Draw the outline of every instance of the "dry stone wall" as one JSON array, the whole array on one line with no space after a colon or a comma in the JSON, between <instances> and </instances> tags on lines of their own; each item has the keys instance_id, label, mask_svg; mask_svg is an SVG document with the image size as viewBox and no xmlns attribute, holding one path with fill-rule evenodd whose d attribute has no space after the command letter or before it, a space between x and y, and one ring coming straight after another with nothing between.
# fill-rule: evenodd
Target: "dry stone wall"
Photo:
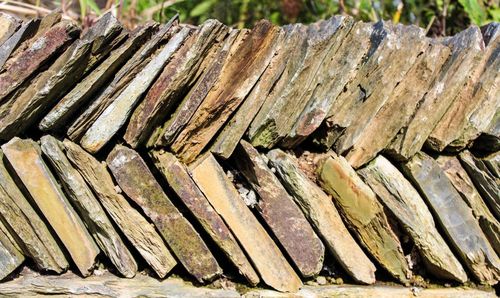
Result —
<instances>
[{"instance_id":1,"label":"dry stone wall","mask_svg":"<svg viewBox=\"0 0 500 298\"><path fill-rule=\"evenodd\" d=\"M179 23L176 16L165 24L147 23L129 32L109 13L84 32L55 12L41 19L25 21L0 13L0 222L0 280L12 278L24 263L43 273L59 274L70 270L85 278L101 265L122 278L132 278L142 269L163 280L173 272L204 285L224 276L285 292L297 292L306 281L321 274L339 276L353 283L372 284L381 279L409 285L423 277L436 282L497 284L500 278L500 159L499 155L500 67L500 24L493 23L480 28L473 26L454 36L429 39L421 28L387 22L363 23L341 15L309 25L295 24L279 27L262 20L251 29L233 29L213 19L196 26Z\"/></svg>"}]
</instances>

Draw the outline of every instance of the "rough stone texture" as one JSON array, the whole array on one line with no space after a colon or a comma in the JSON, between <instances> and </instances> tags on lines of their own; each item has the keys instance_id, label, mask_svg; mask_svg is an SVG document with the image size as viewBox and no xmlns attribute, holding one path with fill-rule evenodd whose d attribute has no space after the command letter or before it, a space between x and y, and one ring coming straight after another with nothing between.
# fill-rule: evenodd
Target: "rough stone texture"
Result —
<instances>
[{"instance_id":1,"label":"rough stone texture","mask_svg":"<svg viewBox=\"0 0 500 298\"><path fill-rule=\"evenodd\" d=\"M472 180L477 189L490 208L497 220L500 220L500 190L499 181L493 177L484 162L474 156L468 151L464 151L459 154L460 161Z\"/></svg>"},{"instance_id":2,"label":"rough stone texture","mask_svg":"<svg viewBox=\"0 0 500 298\"><path fill-rule=\"evenodd\" d=\"M37 29L40 24L40 20L36 19L24 22L18 30L4 42L0 46L0 69L4 67L6 62L10 56L23 42L31 37L36 33Z\"/></svg>"},{"instance_id":3,"label":"rough stone texture","mask_svg":"<svg viewBox=\"0 0 500 298\"><path fill-rule=\"evenodd\" d=\"M24 257L20 249L12 236L5 225L0 220L0 281L6 277L14 271L18 267L23 263Z\"/></svg>"},{"instance_id":4,"label":"rough stone texture","mask_svg":"<svg viewBox=\"0 0 500 298\"><path fill-rule=\"evenodd\" d=\"M87 276L91 274L93 270L95 259L100 252L86 228L68 201L56 180L43 160L41 154L40 146L35 142L31 140L23 140L16 137L1 147L10 164L31 196L34 202L65 247L79 271L83 276Z\"/></svg>"},{"instance_id":5,"label":"rough stone texture","mask_svg":"<svg viewBox=\"0 0 500 298\"><path fill-rule=\"evenodd\" d=\"M333 196L335 204L349 227L361 243L373 257L376 260L394 277L405 284L411 276L411 272L404 256L399 240L392 229L384 212L383 207L377 199L375 194L360 178L344 158L333 153L331 153L329 157L320 162L317 173L319 182L323 189L328 193Z\"/></svg>"},{"instance_id":6,"label":"rough stone texture","mask_svg":"<svg viewBox=\"0 0 500 298\"><path fill-rule=\"evenodd\" d=\"M281 244L284 249L303 277L309 277L317 275L323 267L324 247L320 240L299 208L288 194L285 189L267 166L257 150L252 145L242 139L233 159L240 172L258 195L257 204L255 207L276 238Z\"/></svg>"},{"instance_id":7,"label":"rough stone texture","mask_svg":"<svg viewBox=\"0 0 500 298\"><path fill-rule=\"evenodd\" d=\"M268 153L269 163L275 170L280 180L302 210L316 230L318 234L323 240L330 252L340 264L355 281L367 284L373 284L375 281L375 267L361 249L347 229L342 220L330 197L326 194L300 170L298 164L289 156L279 149L275 149Z\"/></svg>"},{"instance_id":8,"label":"rough stone texture","mask_svg":"<svg viewBox=\"0 0 500 298\"><path fill-rule=\"evenodd\" d=\"M274 45L278 36L279 30L268 21L259 21L250 32L243 32L242 41L238 43L229 59L222 69L221 75L189 122L173 143L171 147L180 159L186 162L191 162L196 158L242 102L260 77L272 58Z\"/></svg>"},{"instance_id":9,"label":"rough stone texture","mask_svg":"<svg viewBox=\"0 0 500 298\"><path fill-rule=\"evenodd\" d=\"M209 281L219 276L223 272L205 243L188 221L171 202L139 154L133 150L118 144L108 156L107 163L118 184L123 190L143 211L153 222L175 255L187 270L191 274L200 282ZM175 265L175 260L170 256L171 266Z\"/></svg>"},{"instance_id":10,"label":"rough stone texture","mask_svg":"<svg viewBox=\"0 0 500 298\"><path fill-rule=\"evenodd\" d=\"M488 169L491 174L496 178L500 178L500 152L498 152L491 154L481 159L484 164Z\"/></svg>"},{"instance_id":11,"label":"rough stone texture","mask_svg":"<svg viewBox=\"0 0 500 298\"><path fill-rule=\"evenodd\" d=\"M439 156L436 161L462 198L472 210L474 216L478 221L480 226L490 242L490 243L497 253L497 255L500 254L500 224L490 211L485 203L479 194L472 181L456 157L448 156Z\"/></svg>"},{"instance_id":12,"label":"rough stone texture","mask_svg":"<svg viewBox=\"0 0 500 298\"><path fill-rule=\"evenodd\" d=\"M132 115L124 136L125 141L134 148L150 140L147 144L154 145L158 136L162 137L160 132L154 132L155 128L165 120L165 115L168 115L180 99L181 95L192 86L197 78L196 74L202 62L210 51L211 47L220 43L227 34L228 28L221 23L215 20L208 20L201 25L185 42L175 54L146 95L144 100L139 104Z\"/></svg>"},{"instance_id":13,"label":"rough stone texture","mask_svg":"<svg viewBox=\"0 0 500 298\"><path fill-rule=\"evenodd\" d=\"M191 29L183 28L179 33L173 36L157 56L156 56L148 63L103 112L90 127L81 139L80 144L88 151L94 153L100 150L116 133L125 123L129 117L132 111L148 88L152 83L173 54L181 45L188 35Z\"/></svg>"},{"instance_id":14,"label":"rough stone texture","mask_svg":"<svg viewBox=\"0 0 500 298\"><path fill-rule=\"evenodd\" d=\"M127 86L149 62L156 55L155 51L163 45L165 41L170 39L170 37L178 31L179 27L175 25L177 22L177 18L175 15L167 24L160 26L160 29L128 60L114 76L113 80L109 84L86 108L71 124L68 129L67 134L70 139L75 140L80 139L87 130L102 113Z\"/></svg>"},{"instance_id":15,"label":"rough stone texture","mask_svg":"<svg viewBox=\"0 0 500 298\"><path fill-rule=\"evenodd\" d=\"M227 178L223 170L212 155L209 153L201 159L190 169L194 180L203 192L213 207L221 216L235 235L251 260L256 269L259 273L264 283L279 291L288 292L296 292L302 285L301 281L271 238L257 220L239 196L238 192Z\"/></svg>"},{"instance_id":16,"label":"rough stone texture","mask_svg":"<svg viewBox=\"0 0 500 298\"><path fill-rule=\"evenodd\" d=\"M62 22L55 25L33 41L28 48L12 58L8 65L6 65L4 73L0 74L0 101L3 102L7 96L23 83L30 76L45 62L56 54L59 50L70 42L79 32L77 28L73 23Z\"/></svg>"},{"instance_id":17,"label":"rough stone texture","mask_svg":"<svg viewBox=\"0 0 500 298\"><path fill-rule=\"evenodd\" d=\"M107 212L132 245L152 268L161 279L170 271L172 265L170 254L162 239L151 224L134 208L132 207L122 195L118 193L111 176L107 170L105 163L101 163L77 145L67 140L63 142L67 156L70 161L83 177L87 183L93 190L96 196Z\"/></svg>"},{"instance_id":18,"label":"rough stone texture","mask_svg":"<svg viewBox=\"0 0 500 298\"><path fill-rule=\"evenodd\" d=\"M139 29L121 46L117 49L111 52L110 56L100 64L87 76L82 80L54 106L51 110L42 120L39 125L39 128L44 131L54 130L62 127L68 123L69 118L73 116L80 108L89 102L92 98L118 70L134 53L143 43L147 41L155 27L153 26L147 26ZM93 46L98 40L92 41Z\"/></svg>"},{"instance_id":19,"label":"rough stone texture","mask_svg":"<svg viewBox=\"0 0 500 298\"><path fill-rule=\"evenodd\" d=\"M395 218L399 221L406 232L413 240L420 254L423 258L424 264L430 273L439 278L455 280L463 283L467 280L467 276L463 268L450 249L445 241L439 233L436 227L431 213L417 191L411 184L398 170L394 165L382 156L379 156L365 167L357 172L377 195L380 200L390 211Z\"/></svg>"},{"instance_id":20,"label":"rough stone texture","mask_svg":"<svg viewBox=\"0 0 500 298\"><path fill-rule=\"evenodd\" d=\"M16 17L12 15L1 12L0 13L0 46L8 39L13 35L20 26L21 24L21 20Z\"/></svg>"},{"instance_id":21,"label":"rough stone texture","mask_svg":"<svg viewBox=\"0 0 500 298\"><path fill-rule=\"evenodd\" d=\"M452 49L450 57L443 66L438 76L433 82L432 86L421 100L420 104L408 125L402 128L390 146L389 153L399 159L407 160L420 150L436 125L445 113L455 99L460 90L462 90L472 74L475 65L478 64L484 48L483 40L479 28L473 26L468 29L461 32L452 37L446 37L441 42Z\"/></svg>"},{"instance_id":22,"label":"rough stone texture","mask_svg":"<svg viewBox=\"0 0 500 298\"><path fill-rule=\"evenodd\" d=\"M438 43L429 41L428 47L423 54L419 56L402 81L394 89L382 107L376 112L371 120L364 127L360 133L358 139L348 151L346 158L353 168L358 168L375 158L377 154L389 145L402 127L407 126L410 120L418 106L421 99L430 87L434 78L438 75L441 68L450 55L450 50L448 47Z\"/></svg>"},{"instance_id":23,"label":"rough stone texture","mask_svg":"<svg viewBox=\"0 0 500 298\"><path fill-rule=\"evenodd\" d=\"M460 196L446 176L441 170L437 162L429 156L421 152L419 152L406 163L402 165L405 172L426 200L433 211L438 221L450 242L454 247L456 252L471 272L479 281L491 284L496 284L500 277L500 260L486 239L479 225L474 218L471 210Z\"/></svg>"},{"instance_id":24,"label":"rough stone texture","mask_svg":"<svg viewBox=\"0 0 500 298\"><path fill-rule=\"evenodd\" d=\"M51 136L47 135L40 139L42 152L55 171L62 185L69 200L81 217L84 223L98 245L104 253L111 261L122 276L129 278L133 277L137 270L137 265L132 255L109 219L104 210L78 171L73 167L63 151L63 146L58 140Z\"/></svg>"},{"instance_id":25,"label":"rough stone texture","mask_svg":"<svg viewBox=\"0 0 500 298\"><path fill-rule=\"evenodd\" d=\"M221 217L214 209L190 176L186 167L173 155L167 152L155 151L151 151L150 154L160 172L173 190L191 213L215 243L248 281L250 284L255 285L259 282L259 278L245 254L235 238Z\"/></svg>"}]
</instances>

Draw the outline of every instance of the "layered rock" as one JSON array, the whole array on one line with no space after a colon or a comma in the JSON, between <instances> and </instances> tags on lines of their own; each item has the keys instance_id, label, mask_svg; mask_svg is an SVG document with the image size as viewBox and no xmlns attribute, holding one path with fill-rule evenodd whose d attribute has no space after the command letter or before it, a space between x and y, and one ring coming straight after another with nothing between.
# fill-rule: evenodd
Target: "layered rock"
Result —
<instances>
[{"instance_id":1,"label":"layered rock","mask_svg":"<svg viewBox=\"0 0 500 298\"><path fill-rule=\"evenodd\" d=\"M24 257L12 236L7 229L4 224L0 221L0 281L4 279L23 263Z\"/></svg>"}]
</instances>

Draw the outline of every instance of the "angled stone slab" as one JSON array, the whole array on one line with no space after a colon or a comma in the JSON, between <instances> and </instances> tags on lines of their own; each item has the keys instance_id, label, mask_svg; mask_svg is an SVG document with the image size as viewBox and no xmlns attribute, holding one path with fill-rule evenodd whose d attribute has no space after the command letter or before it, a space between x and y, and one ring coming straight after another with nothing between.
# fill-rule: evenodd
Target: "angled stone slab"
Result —
<instances>
[{"instance_id":1,"label":"angled stone slab","mask_svg":"<svg viewBox=\"0 0 500 298\"><path fill-rule=\"evenodd\" d=\"M164 43L168 39L179 30L179 26L173 25L178 22L175 16L167 24L160 26L160 28L130 59L126 64L121 67L119 71L115 74L113 79L109 84L85 109L69 126L67 133L68 137L74 141L79 140L88 129L102 113L127 86L150 61L155 55L156 50L161 47Z\"/></svg>"},{"instance_id":2,"label":"angled stone slab","mask_svg":"<svg viewBox=\"0 0 500 298\"><path fill-rule=\"evenodd\" d=\"M72 165L64 153L62 144L52 136L46 135L41 138L41 150L55 171L64 188L68 198L80 216L99 247L110 260L122 276L129 278L134 277L137 270L137 265L133 257L101 206L81 175Z\"/></svg>"},{"instance_id":3,"label":"angled stone slab","mask_svg":"<svg viewBox=\"0 0 500 298\"><path fill-rule=\"evenodd\" d=\"M150 89L143 100L133 112L125 133L124 138L128 144L135 148L151 139L150 143L153 145L156 141L161 132L154 133L155 128L162 123L180 99L181 94L192 86L197 78L196 74L202 62L210 51L211 47L221 42L228 32L228 28L221 23L215 20L208 20L201 25L184 43L175 54Z\"/></svg>"},{"instance_id":4,"label":"angled stone slab","mask_svg":"<svg viewBox=\"0 0 500 298\"><path fill-rule=\"evenodd\" d=\"M91 100L94 95L102 88L111 77L115 75L117 71L151 35L154 28L153 26L147 26L139 29L121 46L110 53L109 57L100 64L60 100L41 121L38 126L41 130L45 131L54 130L62 127L67 124L70 117L74 116L74 113Z\"/></svg>"},{"instance_id":5,"label":"angled stone slab","mask_svg":"<svg viewBox=\"0 0 500 298\"><path fill-rule=\"evenodd\" d=\"M436 160L442 170L448 178L462 198L472 210L474 216L478 222L493 248L494 248L498 256L500 254L500 224L488 208L465 170L462 166L458 158L450 156L441 155Z\"/></svg>"},{"instance_id":6,"label":"angled stone slab","mask_svg":"<svg viewBox=\"0 0 500 298\"><path fill-rule=\"evenodd\" d=\"M80 141L80 145L88 151L94 153L100 150L116 133L125 123L128 119L134 108L141 99L144 94L174 53L182 44L190 32L189 28L184 28L171 38L159 54L152 59L123 90L103 112L89 128Z\"/></svg>"},{"instance_id":7,"label":"angled stone slab","mask_svg":"<svg viewBox=\"0 0 500 298\"><path fill-rule=\"evenodd\" d=\"M491 154L481 159L482 161L488 169L489 171L495 178L500 179L500 152L496 152L496 153Z\"/></svg>"},{"instance_id":8,"label":"angled stone slab","mask_svg":"<svg viewBox=\"0 0 500 298\"><path fill-rule=\"evenodd\" d=\"M283 185L306 216L324 242L330 253L334 256L337 261L355 281L365 284L373 284L375 281L375 267L351 235L342 220L330 197L325 193L301 171L296 161L291 157L279 149L275 149L268 153L269 165L276 170L277 175Z\"/></svg>"},{"instance_id":9,"label":"angled stone slab","mask_svg":"<svg viewBox=\"0 0 500 298\"><path fill-rule=\"evenodd\" d=\"M293 52L288 61L284 74L280 79L281 83L276 84L272 93L267 96L264 104L252 122L249 136L254 146L269 148L278 143L288 132L304 106L305 102L303 98L308 91L311 83L315 79L315 75L325 56L331 47L338 47L342 38L348 30L341 30L347 26L352 26L352 19L340 16L306 26L300 24L289 28L290 32L289 38L290 46L289 50ZM292 99L295 104L289 104Z\"/></svg>"},{"instance_id":10,"label":"angled stone slab","mask_svg":"<svg viewBox=\"0 0 500 298\"><path fill-rule=\"evenodd\" d=\"M221 167L212 155L208 153L191 166L191 174L194 180L214 208L222 217L236 237L243 248L246 252L264 282L271 287L279 291L286 292L297 292L302 285L300 279L296 274L272 239L247 207L236 189L229 180Z\"/></svg>"},{"instance_id":11,"label":"angled stone slab","mask_svg":"<svg viewBox=\"0 0 500 298\"><path fill-rule=\"evenodd\" d=\"M154 223L158 230L180 262L187 270L192 275L200 282L204 282L212 280L220 275L222 271L214 257L203 240L193 227L177 208L171 202L139 154L133 150L121 145L116 145L107 158L107 163L118 184L128 197L134 201ZM172 268L176 262L171 256Z\"/></svg>"},{"instance_id":12,"label":"angled stone slab","mask_svg":"<svg viewBox=\"0 0 500 298\"><path fill-rule=\"evenodd\" d=\"M35 19L24 22L18 30L0 45L0 70L5 66L5 63L13 52L17 49L20 44L31 37L35 34L37 29L40 24L40 19Z\"/></svg>"},{"instance_id":13,"label":"angled stone slab","mask_svg":"<svg viewBox=\"0 0 500 298\"><path fill-rule=\"evenodd\" d=\"M287 136L287 146L290 147L298 145L316 130L323 122L327 116L334 102L343 89L347 82L351 81L354 77L363 58L368 52L370 45L370 38L373 31L373 24L360 21L353 25L343 40L338 48L330 51L324 62L323 68L317 73L322 78L317 80L320 84L316 86L309 101Z\"/></svg>"},{"instance_id":14,"label":"angled stone slab","mask_svg":"<svg viewBox=\"0 0 500 298\"><path fill-rule=\"evenodd\" d=\"M14 16L6 13L1 12L0 15L0 46L8 39L12 36L21 25L21 20Z\"/></svg>"},{"instance_id":15,"label":"angled stone slab","mask_svg":"<svg viewBox=\"0 0 500 298\"><path fill-rule=\"evenodd\" d=\"M55 25L46 32L33 40L28 48L11 59L5 69L4 73L0 74L0 101L3 102L7 96L23 83L27 78L35 73L46 61L52 57L62 48L78 36L79 32L75 24L67 22L62 22Z\"/></svg>"},{"instance_id":16,"label":"angled stone slab","mask_svg":"<svg viewBox=\"0 0 500 298\"><path fill-rule=\"evenodd\" d=\"M29 139L23 140L16 137L1 147L10 164L31 196L34 202L63 244L82 275L87 276L91 274L94 267L96 257L99 253L99 249L84 225L68 201L53 175L43 160L41 154L40 146L35 142Z\"/></svg>"},{"instance_id":17,"label":"angled stone slab","mask_svg":"<svg viewBox=\"0 0 500 298\"><path fill-rule=\"evenodd\" d=\"M20 249L16 243L14 239L4 224L0 220L0 281L6 277L14 271L18 267L24 262L24 257Z\"/></svg>"},{"instance_id":18,"label":"angled stone slab","mask_svg":"<svg viewBox=\"0 0 500 298\"><path fill-rule=\"evenodd\" d=\"M32 259L38 270L61 273L67 270L69 264L58 244L45 224L20 190L9 173L4 163L4 154L0 150L0 217L6 224L9 229L17 236L18 242L24 254L28 257Z\"/></svg>"},{"instance_id":19,"label":"angled stone slab","mask_svg":"<svg viewBox=\"0 0 500 298\"><path fill-rule=\"evenodd\" d=\"M451 244L462 261L469 269L475 278L481 282L492 284L497 284L500 274L500 261L495 252L486 239L479 225L473 216L472 211L460 196L446 176L441 170L437 162L425 153L420 152L415 155L407 162L402 165L405 174L409 177L425 199L432 210Z\"/></svg>"},{"instance_id":20,"label":"angled stone slab","mask_svg":"<svg viewBox=\"0 0 500 298\"><path fill-rule=\"evenodd\" d=\"M227 58L230 53L230 50L233 44L237 39L240 32L239 30L231 30L220 46L214 54L210 63L204 72L179 105L177 109L163 126L162 134L163 132L163 140L158 140L158 142L169 145L173 142L179 133L187 124L212 87L216 82Z\"/></svg>"},{"instance_id":21,"label":"angled stone slab","mask_svg":"<svg viewBox=\"0 0 500 298\"><path fill-rule=\"evenodd\" d=\"M222 70L221 75L189 122L171 146L172 150L185 162L193 161L202 151L242 102L255 84L269 63L272 57L274 44L278 36L279 29L267 21L259 21L251 31L243 33L242 40L238 43L229 59Z\"/></svg>"},{"instance_id":22,"label":"angled stone slab","mask_svg":"<svg viewBox=\"0 0 500 298\"><path fill-rule=\"evenodd\" d=\"M171 255L163 240L152 225L134 208L127 201L117 190L111 176L108 171L105 163L101 163L76 144L68 140L64 140L63 144L68 158L73 165L83 177L96 196L115 223L134 247L160 278L164 278L168 273L172 267Z\"/></svg>"},{"instance_id":23,"label":"angled stone slab","mask_svg":"<svg viewBox=\"0 0 500 298\"><path fill-rule=\"evenodd\" d=\"M458 261L437 229L431 213L417 191L405 177L398 170L393 164L382 156L379 156L365 167L358 171L358 173L377 195L381 202L389 209L392 214L401 224L406 233L412 238L415 245L423 258L423 262L427 270L433 275L439 278L457 281L463 283L467 280L467 276L460 262Z\"/></svg>"},{"instance_id":24,"label":"angled stone slab","mask_svg":"<svg viewBox=\"0 0 500 298\"><path fill-rule=\"evenodd\" d=\"M319 182L323 189L329 194L333 196L335 204L346 222L359 241L379 264L383 267L395 278L405 284L411 276L411 271L410 271L399 240L390 226L382 205L377 199L376 194L360 178L344 158L333 153L332 152L329 156L320 162L317 173Z\"/></svg>"},{"instance_id":25,"label":"angled stone slab","mask_svg":"<svg viewBox=\"0 0 500 298\"><path fill-rule=\"evenodd\" d=\"M430 87L433 81L440 71L442 66L448 58L450 54L450 50L448 47L436 42L429 42L428 47L423 54L419 56L402 81L394 89L384 104L367 124L360 133L358 139L348 151L346 158L352 167L358 168L365 164L377 156L377 154L389 145L401 128L407 125L418 106L419 102Z\"/></svg>"},{"instance_id":26,"label":"angled stone slab","mask_svg":"<svg viewBox=\"0 0 500 298\"><path fill-rule=\"evenodd\" d=\"M487 203L497 220L500 220L500 184L499 180L494 178L485 164L479 159L474 156L468 151L464 151L459 154L460 161L469 175L484 201Z\"/></svg>"},{"instance_id":27,"label":"angled stone slab","mask_svg":"<svg viewBox=\"0 0 500 298\"><path fill-rule=\"evenodd\" d=\"M484 48L484 44L479 28L473 26L459 33L452 37L446 37L441 40L442 44L451 48L451 55L442 67L429 90L420 101L420 105L414 114L409 124L402 128L389 147L389 153L398 159L407 160L414 154L420 150L436 125L456 98L458 93L465 85L470 76L474 66L478 64Z\"/></svg>"},{"instance_id":28,"label":"angled stone slab","mask_svg":"<svg viewBox=\"0 0 500 298\"><path fill-rule=\"evenodd\" d=\"M317 275L322 270L324 255L324 247L320 240L299 208L276 177L268 167L258 152L252 145L247 142L242 140L238 146L233 160L239 170L254 190L258 195L257 204L255 208L259 213L282 246L303 277L309 277Z\"/></svg>"},{"instance_id":29,"label":"angled stone slab","mask_svg":"<svg viewBox=\"0 0 500 298\"><path fill-rule=\"evenodd\" d=\"M187 169L175 156L170 153L161 151L151 151L150 154L156 166L170 186L199 223L216 244L250 284L255 285L259 282L259 278L245 254L235 238L221 217L214 209L190 176Z\"/></svg>"}]
</instances>

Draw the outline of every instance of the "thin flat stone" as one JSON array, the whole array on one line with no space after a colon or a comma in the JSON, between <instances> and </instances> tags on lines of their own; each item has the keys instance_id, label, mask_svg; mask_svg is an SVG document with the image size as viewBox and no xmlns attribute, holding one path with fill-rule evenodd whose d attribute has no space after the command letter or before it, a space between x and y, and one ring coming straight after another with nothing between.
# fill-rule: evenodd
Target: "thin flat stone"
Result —
<instances>
[{"instance_id":1,"label":"thin flat stone","mask_svg":"<svg viewBox=\"0 0 500 298\"><path fill-rule=\"evenodd\" d=\"M421 149L431 132L455 99L460 90L464 87L471 74L474 66L478 64L484 48L484 44L479 28L473 26L452 37L443 38L441 42L452 49L450 58L446 62L441 69L440 73L434 81L432 86L420 101L420 104L408 125L402 128L391 144L389 149L389 153L398 159L407 160Z\"/></svg>"},{"instance_id":2,"label":"thin flat stone","mask_svg":"<svg viewBox=\"0 0 500 298\"><path fill-rule=\"evenodd\" d=\"M410 160L402 165L404 172L413 182L435 214L438 222L441 226L455 251L477 280L490 284L497 284L500 277L500 261L495 252L486 239L479 225L473 216L472 211L460 196L446 176L441 170L437 162L425 153L419 152L413 156Z\"/></svg>"},{"instance_id":3,"label":"thin flat stone","mask_svg":"<svg viewBox=\"0 0 500 298\"><path fill-rule=\"evenodd\" d=\"M317 173L319 182L323 189L329 194L333 196L335 204L346 222L359 241L379 264L383 267L395 278L404 283L412 276L410 271L399 240L392 229L381 204L377 199L375 193L360 178L344 158L333 153L326 158L320 162Z\"/></svg>"},{"instance_id":4,"label":"thin flat stone","mask_svg":"<svg viewBox=\"0 0 500 298\"><path fill-rule=\"evenodd\" d=\"M495 216L497 220L500 220L500 184L499 180L494 178L485 164L479 159L474 156L468 151L464 151L459 154L460 161L472 180L477 189L490 208L490 209Z\"/></svg>"},{"instance_id":5,"label":"thin flat stone","mask_svg":"<svg viewBox=\"0 0 500 298\"><path fill-rule=\"evenodd\" d=\"M132 115L124 136L125 141L134 148L145 143L150 139L153 144L156 142L155 134L151 136L157 126L162 124L165 120L165 116L169 115L175 104L180 100L183 90L188 90L194 83L197 77L195 75L203 61L213 45L223 40L229 29L221 23L215 20L208 20L201 25L184 43L175 54L150 89L143 100L134 111Z\"/></svg>"},{"instance_id":6,"label":"thin flat stone","mask_svg":"<svg viewBox=\"0 0 500 298\"><path fill-rule=\"evenodd\" d=\"M44 131L54 130L62 127L68 123L68 119L74 115L78 110L92 99L92 98L118 70L151 35L154 27L150 26L146 26L133 33L131 37L120 47L111 53L109 57L99 65L87 76L62 98L58 102L42 120L39 125L39 128ZM92 45L96 42L95 40Z\"/></svg>"},{"instance_id":7,"label":"thin flat stone","mask_svg":"<svg viewBox=\"0 0 500 298\"><path fill-rule=\"evenodd\" d=\"M107 163L118 184L128 197L136 203L153 222L173 252L186 269L192 275L200 282L204 282L212 280L220 275L222 271L214 257L205 243L193 227L171 202L139 154L133 150L121 145L116 145L107 158ZM177 262L170 256L172 267Z\"/></svg>"},{"instance_id":8,"label":"thin flat stone","mask_svg":"<svg viewBox=\"0 0 500 298\"><path fill-rule=\"evenodd\" d=\"M419 56L402 81L394 89L385 103L376 113L370 122L368 122L361 132L357 141L347 153L346 158L353 168L358 168L365 164L375 157L380 152L390 144L402 127L407 126L421 99L430 87L433 81L450 55L450 49L442 44L431 42L423 55Z\"/></svg>"},{"instance_id":9,"label":"thin flat stone","mask_svg":"<svg viewBox=\"0 0 500 298\"><path fill-rule=\"evenodd\" d=\"M439 233L437 229L431 213L417 191L411 184L398 170L392 163L382 156L379 156L365 167L358 171L358 173L377 195L380 200L390 211L395 218L400 222L402 227L411 238L423 258L423 262L426 268L430 273L439 278L455 280L462 283L467 282L467 276L461 264L455 257L445 241Z\"/></svg>"},{"instance_id":10,"label":"thin flat stone","mask_svg":"<svg viewBox=\"0 0 500 298\"><path fill-rule=\"evenodd\" d=\"M80 216L99 247L115 266L119 273L123 276L129 278L134 277L137 270L137 265L133 257L101 206L79 172L73 167L63 151L63 146L58 140L51 136L47 135L40 139L42 152L49 162L59 178L64 188L68 198Z\"/></svg>"},{"instance_id":11,"label":"thin flat stone","mask_svg":"<svg viewBox=\"0 0 500 298\"><path fill-rule=\"evenodd\" d=\"M191 173L194 180L214 208L221 216L228 225L251 260L262 279L264 283L279 291L286 292L296 292L302 285L301 281L280 251L279 249L245 204L236 189L226 176L223 170L213 156L209 153L202 159L198 160L197 164L191 168Z\"/></svg>"},{"instance_id":12,"label":"thin flat stone","mask_svg":"<svg viewBox=\"0 0 500 298\"><path fill-rule=\"evenodd\" d=\"M481 159L482 161L486 166L494 177L498 179L500 178L500 152L496 152L496 153L491 154Z\"/></svg>"},{"instance_id":13,"label":"thin flat stone","mask_svg":"<svg viewBox=\"0 0 500 298\"><path fill-rule=\"evenodd\" d=\"M257 274L235 238L221 217L214 209L190 176L186 167L171 153L159 151L151 151L150 153L155 165L173 190L202 227L227 257L247 280L250 284L255 285L259 282L259 278Z\"/></svg>"},{"instance_id":14,"label":"thin flat stone","mask_svg":"<svg viewBox=\"0 0 500 298\"><path fill-rule=\"evenodd\" d=\"M0 70L5 66L5 63L13 52L17 49L19 45L29 38L35 34L37 29L40 24L40 19L35 19L24 22L21 26L16 32L0 45Z\"/></svg>"},{"instance_id":15,"label":"thin flat stone","mask_svg":"<svg viewBox=\"0 0 500 298\"><path fill-rule=\"evenodd\" d=\"M58 244L45 224L30 204L25 196L20 190L9 173L4 163L4 154L0 150L0 216L7 226L17 237L20 246L26 256L32 259L37 269L50 272L61 273L68 269L69 264Z\"/></svg>"},{"instance_id":16,"label":"thin flat stone","mask_svg":"<svg viewBox=\"0 0 500 298\"><path fill-rule=\"evenodd\" d=\"M12 58L11 64L7 66L4 73L0 74L0 101L3 102L8 95L23 83L30 76L40 68L46 61L52 57L63 47L73 40L79 32L75 24L67 22L60 22L54 26L45 33L34 40L27 49L21 52L16 56Z\"/></svg>"},{"instance_id":17,"label":"thin flat stone","mask_svg":"<svg viewBox=\"0 0 500 298\"><path fill-rule=\"evenodd\" d=\"M472 210L474 216L497 254L500 255L500 224L488 208L465 170L462 166L458 158L451 156L439 156L436 160L442 170L448 178L462 198Z\"/></svg>"},{"instance_id":18,"label":"thin flat stone","mask_svg":"<svg viewBox=\"0 0 500 298\"><path fill-rule=\"evenodd\" d=\"M20 19L12 15L6 13L0 12L0 46L15 33L18 28L20 27L21 23Z\"/></svg>"},{"instance_id":19,"label":"thin flat stone","mask_svg":"<svg viewBox=\"0 0 500 298\"><path fill-rule=\"evenodd\" d=\"M264 71L272 58L274 45L280 31L268 21L259 21L251 31L246 33L242 41L235 49L234 53L221 72L221 76L212 88L205 99L184 129L176 139L171 148L182 161L189 162L194 160L208 144L219 130L243 101Z\"/></svg>"},{"instance_id":20,"label":"thin flat stone","mask_svg":"<svg viewBox=\"0 0 500 298\"><path fill-rule=\"evenodd\" d=\"M279 179L301 209L322 239L329 251L337 261L355 281L365 284L373 284L375 281L375 274L376 268L351 235L342 220L330 197L325 193L301 171L297 163L288 155L278 149L268 152L269 165L274 168Z\"/></svg>"},{"instance_id":21,"label":"thin flat stone","mask_svg":"<svg viewBox=\"0 0 500 298\"><path fill-rule=\"evenodd\" d=\"M12 236L2 222L0 220L0 281L6 277L14 271L18 267L24 262L24 257L20 249L17 245Z\"/></svg>"},{"instance_id":22,"label":"thin flat stone","mask_svg":"<svg viewBox=\"0 0 500 298\"><path fill-rule=\"evenodd\" d=\"M116 133L126 122L135 107L149 87L166 64L175 51L179 48L190 32L189 28L183 28L180 32L173 36L159 54L148 63L103 112L89 128L80 141L80 145L88 151L94 153L100 150Z\"/></svg>"},{"instance_id":23,"label":"thin flat stone","mask_svg":"<svg viewBox=\"0 0 500 298\"><path fill-rule=\"evenodd\" d=\"M127 201L117 190L111 176L108 171L104 162L102 163L86 152L78 145L68 140L63 141L67 157L70 161L83 177L98 199L114 222L133 246L156 273L160 278L164 278L172 268L171 255L163 240L152 225L133 207Z\"/></svg>"},{"instance_id":24,"label":"thin flat stone","mask_svg":"<svg viewBox=\"0 0 500 298\"><path fill-rule=\"evenodd\" d=\"M37 143L29 139L23 140L16 137L2 146L3 151L13 169L24 185L41 212L65 247L79 271L83 276L87 276L91 274L94 267L96 257L99 253L99 249L93 240L91 236L67 199L48 167L42 159L40 147Z\"/></svg>"},{"instance_id":25,"label":"thin flat stone","mask_svg":"<svg viewBox=\"0 0 500 298\"><path fill-rule=\"evenodd\" d=\"M324 247L320 240L299 208L288 194L285 189L267 166L257 150L251 146L248 142L242 140L238 147L233 160L240 172L258 195L257 203L255 207L271 231L282 246L303 277L309 277L317 275L322 270L324 255Z\"/></svg>"}]
</instances>

